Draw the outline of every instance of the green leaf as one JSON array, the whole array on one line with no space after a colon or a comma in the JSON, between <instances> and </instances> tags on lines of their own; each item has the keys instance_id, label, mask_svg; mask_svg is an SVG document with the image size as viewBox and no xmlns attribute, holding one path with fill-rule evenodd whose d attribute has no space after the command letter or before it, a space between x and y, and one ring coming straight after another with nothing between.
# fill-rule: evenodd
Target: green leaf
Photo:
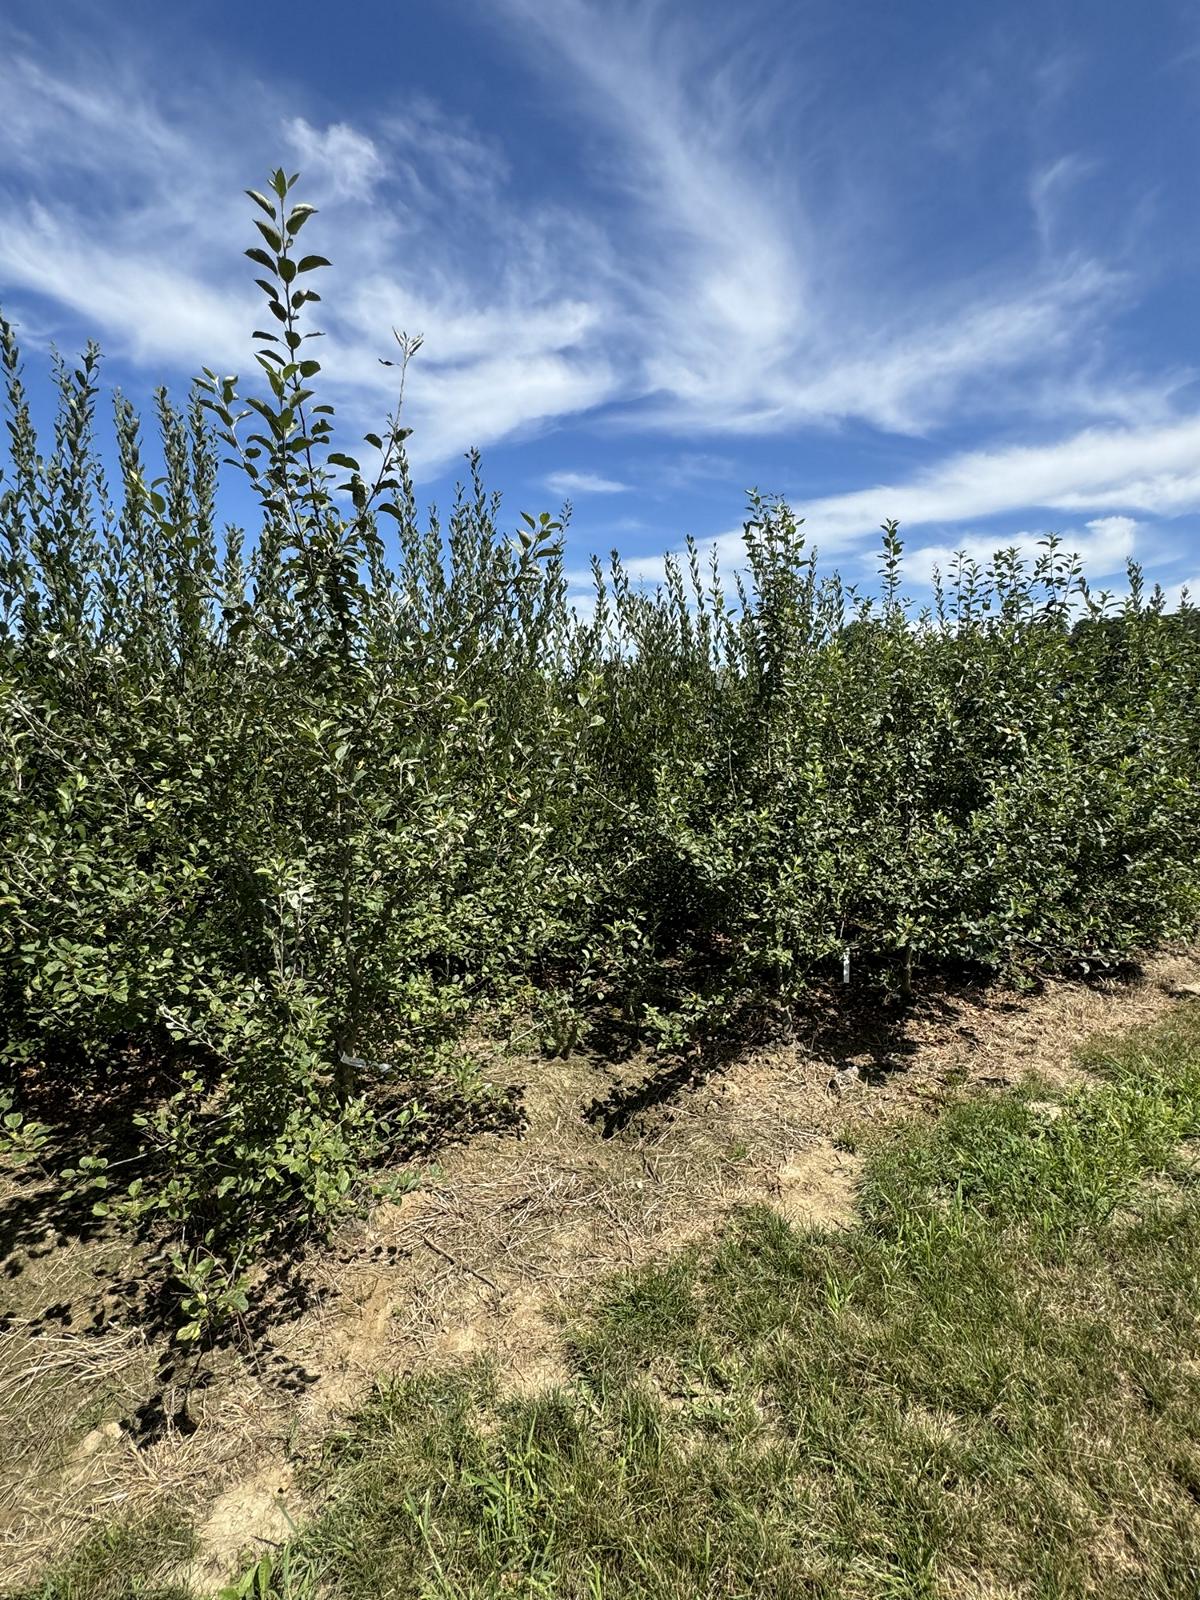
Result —
<instances>
[{"instance_id":1,"label":"green leaf","mask_svg":"<svg viewBox=\"0 0 1200 1600\"><path fill-rule=\"evenodd\" d=\"M264 402L256 397L249 397L246 404L261 416L277 435L280 431L282 426L282 413L275 411Z\"/></svg>"},{"instance_id":2,"label":"green leaf","mask_svg":"<svg viewBox=\"0 0 1200 1600\"><path fill-rule=\"evenodd\" d=\"M278 255L283 250L283 241L278 231L270 225L255 218L255 225L270 248Z\"/></svg>"},{"instance_id":3,"label":"green leaf","mask_svg":"<svg viewBox=\"0 0 1200 1600\"><path fill-rule=\"evenodd\" d=\"M302 203L295 206L289 214L286 225L289 236L294 237L311 215L315 214L317 208L311 204Z\"/></svg>"},{"instance_id":4,"label":"green leaf","mask_svg":"<svg viewBox=\"0 0 1200 1600\"><path fill-rule=\"evenodd\" d=\"M311 254L304 257L299 261L297 269L298 273L305 273L318 268L328 267L332 264L328 259L320 255Z\"/></svg>"}]
</instances>

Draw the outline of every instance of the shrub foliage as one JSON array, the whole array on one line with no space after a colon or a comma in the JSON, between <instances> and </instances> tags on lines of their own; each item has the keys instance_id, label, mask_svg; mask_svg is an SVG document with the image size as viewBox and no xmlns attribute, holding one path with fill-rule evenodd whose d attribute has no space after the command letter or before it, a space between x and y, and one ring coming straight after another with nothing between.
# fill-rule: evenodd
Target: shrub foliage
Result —
<instances>
[{"instance_id":1,"label":"shrub foliage","mask_svg":"<svg viewBox=\"0 0 1200 1600\"><path fill-rule=\"evenodd\" d=\"M400 404L359 461L338 449L307 322L324 257L303 253L298 237L312 214L281 171L254 201L266 327L254 335L256 392L207 371L183 407L159 392L153 481L138 416L116 395L114 449L96 444L99 352L59 366L53 440L37 439L12 326L0 319L9 437L0 491L0 945L8 1142L20 1144L22 1087L60 1070L99 1084L117 1061L145 1083L135 1105L142 1149L119 1175L96 1154L69 1177L136 1222L170 1229L188 1336L244 1304L243 1270L259 1251L354 1204L371 1159L405 1144L435 1079L473 1093L463 1030L499 1002L531 1010L550 1047L568 1048L596 1017L619 1018L666 1049L786 1013L813 980L853 970L906 994L927 968L971 962L1014 977L1111 961L1195 926L1200 899L1200 631L1194 609L1167 614L1136 573L1120 605L1090 592L1076 561L1051 539L1031 565L1009 550L984 567L961 558L920 613L903 597L900 535L885 525L879 589L872 596L818 570L799 523L782 500L751 497L741 574L727 587L691 544L653 593L632 582L618 558L594 563L594 608L571 605L558 520L526 517L508 538L474 457L446 521L419 514L405 458ZM260 509L252 535L217 523L221 458L241 472ZM417 341L398 336L398 394Z\"/></svg>"}]
</instances>

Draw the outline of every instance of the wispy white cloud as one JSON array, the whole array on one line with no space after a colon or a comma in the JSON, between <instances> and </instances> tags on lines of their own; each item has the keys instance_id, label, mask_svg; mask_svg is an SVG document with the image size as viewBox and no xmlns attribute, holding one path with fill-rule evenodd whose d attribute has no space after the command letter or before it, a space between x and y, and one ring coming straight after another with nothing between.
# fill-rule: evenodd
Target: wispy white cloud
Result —
<instances>
[{"instance_id":1,"label":"wispy white cloud","mask_svg":"<svg viewBox=\"0 0 1200 1600\"><path fill-rule=\"evenodd\" d=\"M420 98L365 129L341 120L322 126L290 111L286 85L209 84L204 107L164 86L143 60L97 76L67 57L52 67L0 27L0 95L14 136L0 163L0 292L11 314L27 298L36 326L61 338L95 333L110 352L150 368L158 379L164 365L185 375L209 364L232 372L249 365L249 335L262 313L239 242L250 242L250 206L239 194L246 181L262 185L282 146L304 174L303 191L323 212L304 237L336 259L321 310L321 359L351 425L375 427L391 398L389 377L376 358L389 353L391 326L424 332L427 343L407 392L416 466L436 467L471 447L518 436L605 403L621 391L621 379L601 333L607 314L600 283L606 246L587 220L511 199L505 189L506 161L490 142ZM578 287L567 262L578 251L596 264L590 279ZM471 229L447 225L469 197ZM259 109L249 130L233 113L249 102Z\"/></svg>"},{"instance_id":2,"label":"wispy white cloud","mask_svg":"<svg viewBox=\"0 0 1200 1600\"><path fill-rule=\"evenodd\" d=\"M908 529L936 524L954 525L1022 511L1031 507L1074 513L1110 511L1158 516L1200 511L1200 415L1145 429L1088 428L1056 443L968 451L948 459L909 480L815 500L802 508L813 537L826 551L845 549L875 530L886 517L895 517Z\"/></svg>"},{"instance_id":3,"label":"wispy white cloud","mask_svg":"<svg viewBox=\"0 0 1200 1600\"><path fill-rule=\"evenodd\" d=\"M215 285L178 265L178 261L147 251L136 235L124 238L116 233L100 248L69 217L32 200L0 230L0 285L33 293L75 313L95 333L115 335L120 349L137 361L192 365L211 364L232 371L244 355L255 302L240 284Z\"/></svg>"},{"instance_id":4,"label":"wispy white cloud","mask_svg":"<svg viewBox=\"0 0 1200 1600\"><path fill-rule=\"evenodd\" d=\"M1035 170L1029 182L1030 205L1034 215L1038 236L1045 250L1051 250L1056 242L1059 222L1071 192L1088 176L1096 170L1096 162L1074 152L1060 156Z\"/></svg>"},{"instance_id":5,"label":"wispy white cloud","mask_svg":"<svg viewBox=\"0 0 1200 1600\"><path fill-rule=\"evenodd\" d=\"M1056 256L1048 235L1015 268L982 270L973 279L897 290L861 247L870 212L885 205L861 171L830 200L817 177L823 146L799 150L786 133L815 89L791 55L772 60L746 30L715 38L674 8L628 0L499 0L498 7L558 86L566 73L573 105L580 95L619 152L611 165L638 226L631 230L623 309L640 353L640 384L626 380L639 420L667 428L755 433L856 421L903 433L924 433L952 415L985 415L1006 409L1024 389L1064 387L1093 415L1105 415L1118 386L1097 382L1084 354L1086 333L1131 291L1126 274L1075 249ZM1083 172L1083 157L1068 157L1056 173L1044 168L1031 178L1048 228L1052 192Z\"/></svg>"},{"instance_id":6,"label":"wispy white cloud","mask_svg":"<svg viewBox=\"0 0 1200 1600\"><path fill-rule=\"evenodd\" d=\"M727 484L736 481L738 474L738 462L728 454L706 451L688 450L660 458L655 462L653 474L656 485L665 490L691 489L700 484L722 481Z\"/></svg>"},{"instance_id":7,"label":"wispy white cloud","mask_svg":"<svg viewBox=\"0 0 1200 1600\"><path fill-rule=\"evenodd\" d=\"M334 122L322 130L312 126L305 118L297 116L284 120L284 133L309 184L330 194L359 199L366 197L387 172L386 163L376 143L367 135L343 122Z\"/></svg>"},{"instance_id":8,"label":"wispy white cloud","mask_svg":"<svg viewBox=\"0 0 1200 1600\"><path fill-rule=\"evenodd\" d=\"M568 497L572 495L618 494L630 492L629 484L591 472L558 471L550 474L542 481L550 492Z\"/></svg>"},{"instance_id":9,"label":"wispy white cloud","mask_svg":"<svg viewBox=\"0 0 1200 1600\"><path fill-rule=\"evenodd\" d=\"M849 193L834 212L786 131L809 87L746 30L717 37L691 26L686 13L642 0L500 0L497 11L572 94L572 107L621 152L609 169L606 224L580 206L551 205L514 194L507 160L496 142L422 97L361 123L344 117L324 125L296 111L286 86L194 85L186 98L143 69L110 79L35 58L16 41L0 70L15 163L54 208L0 193L0 278L7 286L54 297L135 359L227 363L245 316L233 226L239 177L268 163L282 136L328 214L322 224L338 269L329 320L328 367L365 416L385 395L376 357L392 323L425 332L427 344L410 389L417 457L428 464L601 406L635 413L641 426L744 434L856 421L909 434L935 428L945 417L1002 409L1018 390L1056 386L1104 415L1117 391L1073 358L1078 335L1127 291L1124 276L1086 255L1032 260L1019 277L994 273L898 298L851 249L857 201ZM1070 174L1061 164L1031 179L1044 201ZM71 167L100 176L101 193L57 180ZM469 200L470 228L454 225ZM38 270L49 247L55 270ZM249 127L241 108L259 107Z\"/></svg>"}]
</instances>

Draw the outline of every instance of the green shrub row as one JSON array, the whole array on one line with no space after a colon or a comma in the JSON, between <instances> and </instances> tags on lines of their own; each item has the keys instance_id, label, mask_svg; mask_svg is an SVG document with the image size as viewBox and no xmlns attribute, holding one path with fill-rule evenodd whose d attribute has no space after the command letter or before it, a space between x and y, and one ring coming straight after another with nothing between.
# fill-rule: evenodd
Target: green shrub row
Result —
<instances>
[{"instance_id":1,"label":"green shrub row","mask_svg":"<svg viewBox=\"0 0 1200 1600\"><path fill-rule=\"evenodd\" d=\"M1131 570L1131 596L1117 605L1091 593L1076 561L1051 539L1031 566L1009 550L984 567L961 559L919 612L903 598L901 539L887 524L876 594L821 574L786 503L752 498L741 573L727 587L691 545L654 593L633 584L618 559L594 564L595 602L585 615L569 600L559 521L529 517L507 538L475 460L445 522L419 514L405 459L400 407L366 442L371 468L338 449L306 320L324 260L297 242L311 215L280 172L256 203L266 328L253 336L257 393L208 371L182 408L158 394L159 470L151 481L138 416L116 396L115 450L97 445L98 352L60 367L53 441L38 443L12 328L0 319L9 419L0 498L0 982L10 1141L20 1141L23 1090L65 1070L74 1086L131 1080L141 1151L119 1174L99 1151L68 1180L145 1225L169 1224L189 1335L243 1305L242 1268L269 1244L355 1204L365 1168L419 1132L433 1086L477 1093L462 1035L492 1006L525 1007L552 1047L570 1047L600 1018L672 1048L785 1015L810 985L844 971L908 992L926 969L967 963L1015 976L1111 962L1196 926L1200 895L1200 628L1190 607L1169 616ZM222 456L243 474L260 510L252 535L218 524L217 481ZM416 341L397 336L399 396Z\"/></svg>"}]
</instances>

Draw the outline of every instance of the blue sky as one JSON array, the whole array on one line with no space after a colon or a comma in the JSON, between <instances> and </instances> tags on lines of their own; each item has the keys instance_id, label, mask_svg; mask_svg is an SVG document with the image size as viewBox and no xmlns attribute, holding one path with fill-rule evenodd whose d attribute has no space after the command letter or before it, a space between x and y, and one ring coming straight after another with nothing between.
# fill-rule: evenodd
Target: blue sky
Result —
<instances>
[{"instance_id":1,"label":"blue sky","mask_svg":"<svg viewBox=\"0 0 1200 1600\"><path fill-rule=\"evenodd\" d=\"M108 378L142 401L160 380L181 391L200 365L249 373L248 335L259 319L249 263L250 206L241 193L279 163L304 174L298 193L321 207L304 240L327 255L322 355L345 423L361 433L389 409L385 356L393 324L426 338L410 376L408 418L421 496L443 500L475 444L511 518L573 501L569 565L616 546L647 579L689 532L733 562L746 487L787 494L825 558L856 580L871 572L879 522L901 518L915 587L956 547L980 552L1056 530L1083 553L1095 584L1119 591L1130 555L1169 590L1200 582L1200 8L1186 0L1009 0L1005 3L854 0L471 0L266 8L190 0L102 5L6 0L0 33L0 305L20 324L32 380L49 349L100 339Z\"/></svg>"}]
</instances>

